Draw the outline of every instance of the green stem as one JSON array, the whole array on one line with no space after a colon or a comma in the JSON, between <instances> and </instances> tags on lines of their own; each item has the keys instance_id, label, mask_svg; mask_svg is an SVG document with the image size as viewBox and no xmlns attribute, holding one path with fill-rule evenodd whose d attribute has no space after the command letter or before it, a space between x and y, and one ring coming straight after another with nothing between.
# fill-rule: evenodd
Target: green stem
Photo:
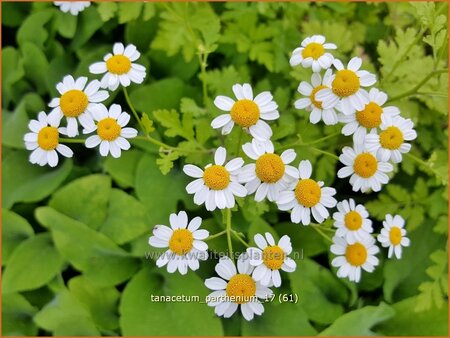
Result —
<instances>
[{"instance_id":1,"label":"green stem","mask_svg":"<svg viewBox=\"0 0 450 338\"><path fill-rule=\"evenodd\" d=\"M59 138L59 142L66 143L85 143L85 139L71 138Z\"/></svg>"},{"instance_id":2,"label":"green stem","mask_svg":"<svg viewBox=\"0 0 450 338\"><path fill-rule=\"evenodd\" d=\"M422 159L410 153L406 153L405 156L420 164L421 165L432 172L436 177L439 177L441 175L432 167L431 167L429 163Z\"/></svg>"},{"instance_id":3,"label":"green stem","mask_svg":"<svg viewBox=\"0 0 450 338\"><path fill-rule=\"evenodd\" d=\"M227 230L224 230L220 232L213 235L208 236L205 240L204 238L204 241L207 241L221 236L227 233Z\"/></svg>"},{"instance_id":4,"label":"green stem","mask_svg":"<svg viewBox=\"0 0 450 338\"><path fill-rule=\"evenodd\" d=\"M126 87L122 87L123 89L124 95L128 105L133 114L137 121L140 127L144 134L148 134L139 116L132 103L127 90Z\"/></svg>"},{"instance_id":5,"label":"green stem","mask_svg":"<svg viewBox=\"0 0 450 338\"><path fill-rule=\"evenodd\" d=\"M328 241L332 243L333 241L332 239L321 230L321 228L316 225L312 224L310 224L310 225L313 229L319 233L319 235L320 235Z\"/></svg>"},{"instance_id":6,"label":"green stem","mask_svg":"<svg viewBox=\"0 0 450 338\"><path fill-rule=\"evenodd\" d=\"M329 139L336 137L342 134L341 133L340 131L335 133L334 133L310 142L303 143L300 138L295 142L286 146L281 147L280 150L282 150L290 148L297 146L308 146L317 144Z\"/></svg>"},{"instance_id":7,"label":"green stem","mask_svg":"<svg viewBox=\"0 0 450 338\"><path fill-rule=\"evenodd\" d=\"M403 93L398 95L391 98L387 101L388 103L394 101L410 96L414 94L425 84L430 80L433 76L448 72L448 69L440 69L442 70L437 70L430 73L420 82L413 88Z\"/></svg>"},{"instance_id":8,"label":"green stem","mask_svg":"<svg viewBox=\"0 0 450 338\"><path fill-rule=\"evenodd\" d=\"M249 247L249 244L244 241L238 233L237 231L233 230L232 229L232 233L244 246Z\"/></svg>"},{"instance_id":9,"label":"green stem","mask_svg":"<svg viewBox=\"0 0 450 338\"><path fill-rule=\"evenodd\" d=\"M226 209L226 230L228 246L229 254L230 258L234 261L233 251L232 247L231 236L232 231L231 226L231 209Z\"/></svg>"},{"instance_id":10,"label":"green stem","mask_svg":"<svg viewBox=\"0 0 450 338\"><path fill-rule=\"evenodd\" d=\"M319 149L314 147L311 147L309 148L320 153L326 155L335 159L335 160L339 160L339 157L336 155L330 152Z\"/></svg>"},{"instance_id":11,"label":"green stem","mask_svg":"<svg viewBox=\"0 0 450 338\"><path fill-rule=\"evenodd\" d=\"M206 106L208 99L209 99L207 90L206 75L206 71L208 54L206 52L199 50L199 59L201 71L201 77L200 77L202 84L203 100L203 104Z\"/></svg>"},{"instance_id":12,"label":"green stem","mask_svg":"<svg viewBox=\"0 0 450 338\"><path fill-rule=\"evenodd\" d=\"M239 128L238 142L237 143L236 155L238 158L241 150L241 146L243 133L243 129L241 128Z\"/></svg>"},{"instance_id":13,"label":"green stem","mask_svg":"<svg viewBox=\"0 0 450 338\"><path fill-rule=\"evenodd\" d=\"M148 135L146 136L138 136L134 139L146 141L159 146L166 149L174 151L178 151L188 153L208 153L211 151L207 149L203 150L197 150L183 149L176 147L168 145Z\"/></svg>"}]
</instances>

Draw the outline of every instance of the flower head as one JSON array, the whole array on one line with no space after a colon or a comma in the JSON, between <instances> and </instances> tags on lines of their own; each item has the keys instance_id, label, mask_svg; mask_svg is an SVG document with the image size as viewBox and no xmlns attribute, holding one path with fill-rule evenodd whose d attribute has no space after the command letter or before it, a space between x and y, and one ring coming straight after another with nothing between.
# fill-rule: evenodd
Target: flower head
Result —
<instances>
[{"instance_id":1,"label":"flower head","mask_svg":"<svg viewBox=\"0 0 450 338\"><path fill-rule=\"evenodd\" d=\"M49 117L43 111L38 114L38 120L31 120L28 126L31 131L30 133L25 134L24 139L26 150L32 150L29 159L32 164L36 164L43 166L47 164L54 168L58 163L58 153L69 158L73 156L73 153L71 149L65 145L59 143L59 135L61 131L59 127L59 121L50 121Z\"/></svg>"},{"instance_id":2,"label":"flower head","mask_svg":"<svg viewBox=\"0 0 450 338\"><path fill-rule=\"evenodd\" d=\"M376 153L378 159L382 161L388 161L390 160L394 163L400 163L402 160L402 154L410 152L411 144L404 142L414 140L417 136L417 132L413 129L414 125L410 119L405 119L400 116L396 116L392 118L388 116L384 116L380 127L381 131L378 135L374 132L366 136L365 140L366 148L370 151Z\"/></svg>"},{"instance_id":3,"label":"flower head","mask_svg":"<svg viewBox=\"0 0 450 338\"><path fill-rule=\"evenodd\" d=\"M256 192L255 197L255 201L261 201L267 197L269 201L276 201L281 190L286 189L291 182L298 177L298 173L296 169L288 164L295 160L296 154L292 149L285 150L281 155L275 154L273 144L269 141L261 142L253 139L251 143L245 143L242 147L246 155L256 162L244 166L239 175L239 180L245 184L248 194L252 194Z\"/></svg>"},{"instance_id":4,"label":"flower head","mask_svg":"<svg viewBox=\"0 0 450 338\"><path fill-rule=\"evenodd\" d=\"M54 5L59 7L61 11L65 13L70 12L71 15L76 16L78 15L78 13L83 11L83 10L91 5L91 1L53 1Z\"/></svg>"},{"instance_id":5,"label":"flower head","mask_svg":"<svg viewBox=\"0 0 450 338\"><path fill-rule=\"evenodd\" d=\"M170 227L163 225L156 225L153 230L153 235L149 239L149 244L154 247L159 248L168 248L168 250L161 255L156 262L157 267L162 267L167 265L167 272L172 273L178 270L182 275L186 274L189 268L194 271L199 268L199 260L206 260L208 256L207 250L208 246L203 240L209 236L209 231L200 228L202 220L199 216L194 218L188 223L188 218L185 211L181 211L177 214L173 213L169 217Z\"/></svg>"},{"instance_id":6,"label":"flower head","mask_svg":"<svg viewBox=\"0 0 450 338\"><path fill-rule=\"evenodd\" d=\"M255 314L260 316L264 312L264 308L259 299L267 299L272 295L272 291L268 288L262 285L252 277L253 266L250 264L250 260L247 254L244 253L239 256L237 264L237 270L231 259L227 257L222 257L214 269L221 278L213 277L205 280L205 285L210 289L214 291L208 295L208 306L214 307L216 315L226 318L230 317L235 313L239 306L243 317L248 321L252 320Z\"/></svg>"},{"instance_id":7,"label":"flower head","mask_svg":"<svg viewBox=\"0 0 450 338\"><path fill-rule=\"evenodd\" d=\"M342 114L338 114L339 123L340 122L346 123L342 130L342 134L348 136L353 134L353 139L354 143L361 144L365 142L365 138L368 132L375 133L382 124L382 118L389 117L387 116L393 117L400 114L399 108L392 106L383 107L383 106L387 100L387 95L375 88L371 88L369 92L369 102L365 104L364 109L361 110L349 115Z\"/></svg>"},{"instance_id":8,"label":"flower head","mask_svg":"<svg viewBox=\"0 0 450 338\"><path fill-rule=\"evenodd\" d=\"M84 145L88 148L93 148L100 145L100 154L103 156L107 156L109 152L115 158L121 157L121 150L127 150L130 148L130 144L127 139L137 137L137 130L126 126L130 120L130 115L125 112L122 112L121 106L117 104L112 104L109 110L103 105L99 105L99 108L92 114L93 118L88 119L83 132L85 134L92 133L96 131L97 135L93 135L87 138Z\"/></svg>"},{"instance_id":9,"label":"flower head","mask_svg":"<svg viewBox=\"0 0 450 338\"><path fill-rule=\"evenodd\" d=\"M338 203L337 206L338 212L333 214L334 221L334 226L337 228L336 235L340 237L344 237L347 241L352 240L360 240L368 236L373 232L372 225L372 221L368 218L369 214L363 205L356 205L354 199L349 199Z\"/></svg>"},{"instance_id":10,"label":"flower head","mask_svg":"<svg viewBox=\"0 0 450 338\"><path fill-rule=\"evenodd\" d=\"M323 81L319 73L313 73L311 79L311 84L305 81L301 82L298 88L298 92L307 97L299 99L295 103L295 107L298 109L305 109L311 111L309 119L311 123L316 124L322 119L326 125L333 125L338 122L338 118L336 113L335 108L323 109L322 102L317 100L316 97L317 92L322 89L327 88L323 83L330 83L329 78L331 78L332 74L331 70L329 68L325 73Z\"/></svg>"},{"instance_id":11,"label":"flower head","mask_svg":"<svg viewBox=\"0 0 450 338\"><path fill-rule=\"evenodd\" d=\"M235 196L242 197L247 196L247 190L239 182L237 176L239 171L244 163L243 158L236 158L230 161L225 164L226 158L226 149L220 146L216 151L214 156L215 164L208 164L204 170L194 165L189 164L184 166L183 170L185 174L196 179L186 186L186 191L190 194L194 194L194 202L198 205L205 204L207 210L212 211L216 209L232 208L235 204Z\"/></svg>"},{"instance_id":12,"label":"flower head","mask_svg":"<svg viewBox=\"0 0 450 338\"><path fill-rule=\"evenodd\" d=\"M332 54L326 52L326 50L332 50L337 48L336 44L330 43L325 43L325 37L321 35L313 35L313 36L305 38L302 42L300 47L296 48L293 52L290 61L291 66L295 66L301 64L305 68L311 67L314 72L319 72L323 69L328 69L332 64L334 58Z\"/></svg>"},{"instance_id":13,"label":"flower head","mask_svg":"<svg viewBox=\"0 0 450 338\"><path fill-rule=\"evenodd\" d=\"M337 70L338 71L323 84L328 87L317 92L316 97L321 102L324 109L328 109L335 107L339 104L339 109L346 115L354 114L357 111L361 111L369 101L369 95L362 87L367 87L373 85L376 81L375 75L363 70L359 70L361 66L362 62L361 58L355 57L349 61L347 68L345 68L340 60L335 59L333 63Z\"/></svg>"},{"instance_id":14,"label":"flower head","mask_svg":"<svg viewBox=\"0 0 450 338\"><path fill-rule=\"evenodd\" d=\"M389 163L378 160L374 153L363 150L363 145L354 144L354 148L346 147L343 148L343 152L339 157L340 160L345 166L339 170L337 174L339 178L344 178L350 176L350 184L352 185L353 191L358 191L365 192L371 189L376 192L381 190L382 184L388 183L389 179L387 174L393 170L393 166Z\"/></svg>"},{"instance_id":15,"label":"flower head","mask_svg":"<svg viewBox=\"0 0 450 338\"><path fill-rule=\"evenodd\" d=\"M257 248L253 247L248 248L247 252L250 258L250 264L256 268L252 273L252 277L262 285L267 286L273 285L276 287L281 287L281 278L279 270L290 272L296 271L296 262L287 256L292 252L292 246L289 236L285 235L279 240L277 245L272 235L267 231L264 236L260 234L256 234L254 238Z\"/></svg>"},{"instance_id":16,"label":"flower head","mask_svg":"<svg viewBox=\"0 0 450 338\"><path fill-rule=\"evenodd\" d=\"M230 133L234 125L236 124L248 131L253 137L259 140L266 140L270 139L272 135L272 131L270 127L264 120L275 120L279 118L278 107L269 91L263 92L254 97L252 87L248 84L235 84L232 88L237 99L236 101L226 96L217 96L214 101L217 108L228 113L220 115L211 122L211 126L215 129L222 128L222 134L225 135Z\"/></svg>"},{"instance_id":17,"label":"flower head","mask_svg":"<svg viewBox=\"0 0 450 338\"><path fill-rule=\"evenodd\" d=\"M311 221L311 212L316 222L321 223L330 216L327 208L333 208L337 202L333 196L336 194L336 189L323 186L324 182L311 179L312 169L310 161L306 160L300 162L298 169L298 173L300 178L296 183L291 185L289 189L281 192L276 202L281 211L292 210L291 215L291 221L294 223L301 223L304 225L309 225Z\"/></svg>"},{"instance_id":18,"label":"flower head","mask_svg":"<svg viewBox=\"0 0 450 338\"><path fill-rule=\"evenodd\" d=\"M70 137L74 137L79 134L77 119L83 127L87 121L98 107L98 103L102 102L109 97L108 91L100 90L100 82L97 80L93 80L86 87L87 81L87 77L82 77L75 79L70 75L63 77L63 81L57 84L56 87L61 96L58 98L53 98L49 104L49 107L53 108L48 117L54 123L58 122L65 116L67 123L66 134Z\"/></svg>"},{"instance_id":19,"label":"flower head","mask_svg":"<svg viewBox=\"0 0 450 338\"><path fill-rule=\"evenodd\" d=\"M404 229L405 221L401 216L397 215L393 216L387 213L386 218L383 222L383 228L377 238L383 247L389 247L388 258L392 258L393 254L399 259L401 259L402 251L402 247L408 247L410 244L410 240L406 236L406 230Z\"/></svg>"},{"instance_id":20,"label":"flower head","mask_svg":"<svg viewBox=\"0 0 450 338\"><path fill-rule=\"evenodd\" d=\"M140 54L134 45L130 44L125 47L122 43L115 43L113 47L113 54L109 53L105 56L103 62L96 62L89 67L89 71L93 74L104 74L101 80L101 86L110 90L116 90L120 84L124 87L128 87L133 82L139 84L143 82L146 75L146 70L144 66L134 63L140 56Z\"/></svg>"},{"instance_id":21,"label":"flower head","mask_svg":"<svg viewBox=\"0 0 450 338\"><path fill-rule=\"evenodd\" d=\"M337 275L340 278L344 278L348 277L349 281L359 282L361 277L361 269L362 269L368 272L373 272L375 266L379 265L379 261L375 254L379 253L379 248L375 245L375 241L371 236L363 238L360 240L347 240L341 237L335 236L333 239L333 243L330 249L333 254L338 255L332 260L331 265L338 268Z\"/></svg>"}]
</instances>

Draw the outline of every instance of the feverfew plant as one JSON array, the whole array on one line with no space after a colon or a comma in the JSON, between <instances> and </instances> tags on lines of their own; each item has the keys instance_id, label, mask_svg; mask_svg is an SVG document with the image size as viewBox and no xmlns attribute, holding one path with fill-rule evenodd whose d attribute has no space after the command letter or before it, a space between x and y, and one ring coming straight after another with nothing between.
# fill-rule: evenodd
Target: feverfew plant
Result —
<instances>
[{"instance_id":1,"label":"feverfew plant","mask_svg":"<svg viewBox=\"0 0 450 338\"><path fill-rule=\"evenodd\" d=\"M392 23L386 17L405 10L392 4L351 3L334 5L281 3L171 3L57 2L30 7L29 20L45 21L33 36L24 22L17 34L18 54L5 47L6 62L15 70L14 76L5 71L4 91L6 113L5 118L5 176L16 172L20 179L5 181L4 217L6 236L16 248L5 247L4 288L7 309L21 303L32 314L32 327L56 335L155 335L169 334L246 335L349 335L342 327L352 326L359 335L376 333L395 335L399 308L412 318L440 318L446 301L446 172L444 116L448 110L441 97L446 96L445 27L441 22L447 5L406 4L408 22ZM22 72L29 74L34 54L42 67L19 83L15 82ZM22 277L21 257L30 257L32 279ZM35 299L43 289L50 295L40 302ZM386 39L373 31L386 27ZM73 316L58 318L67 308ZM37 262L45 252L46 267ZM406 333L420 334L406 326Z\"/></svg>"}]
</instances>

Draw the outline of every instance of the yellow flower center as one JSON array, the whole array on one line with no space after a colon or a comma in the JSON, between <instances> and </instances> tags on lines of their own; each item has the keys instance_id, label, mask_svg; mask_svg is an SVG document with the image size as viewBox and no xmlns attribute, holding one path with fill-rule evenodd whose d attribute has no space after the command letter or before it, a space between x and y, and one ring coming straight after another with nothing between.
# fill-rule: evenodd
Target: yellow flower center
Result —
<instances>
[{"instance_id":1,"label":"yellow flower center","mask_svg":"<svg viewBox=\"0 0 450 338\"><path fill-rule=\"evenodd\" d=\"M311 179L301 179L298 183L295 189L295 195L298 202L302 205L306 207L312 207L319 203L321 196L321 190L319 184L315 181Z\"/></svg>"},{"instance_id":2,"label":"yellow flower center","mask_svg":"<svg viewBox=\"0 0 450 338\"><path fill-rule=\"evenodd\" d=\"M337 96L342 97L347 97L357 92L360 87L360 82L358 77L355 72L348 70L344 70L337 71L335 78L332 83L332 90Z\"/></svg>"},{"instance_id":3,"label":"yellow flower center","mask_svg":"<svg viewBox=\"0 0 450 338\"><path fill-rule=\"evenodd\" d=\"M58 145L59 143L59 133L57 128L48 126L41 129L38 134L38 144L41 149L48 151L55 149Z\"/></svg>"},{"instance_id":4,"label":"yellow flower center","mask_svg":"<svg viewBox=\"0 0 450 338\"><path fill-rule=\"evenodd\" d=\"M266 266L270 269L272 270L276 270L280 269L283 264L285 258L285 254L283 250L278 246L268 246L264 249L263 254L263 261Z\"/></svg>"},{"instance_id":5,"label":"yellow flower center","mask_svg":"<svg viewBox=\"0 0 450 338\"><path fill-rule=\"evenodd\" d=\"M322 44L316 43L312 42L314 43L310 43L303 49L302 54L303 58L306 58L311 57L316 60L325 53L325 50Z\"/></svg>"},{"instance_id":6,"label":"yellow flower center","mask_svg":"<svg viewBox=\"0 0 450 338\"><path fill-rule=\"evenodd\" d=\"M269 153L261 156L257 159L256 164L256 174L259 179L264 182L269 183L274 183L278 181L283 177L285 170L285 166L280 156L276 154Z\"/></svg>"},{"instance_id":7,"label":"yellow flower center","mask_svg":"<svg viewBox=\"0 0 450 338\"><path fill-rule=\"evenodd\" d=\"M345 224L348 229L354 231L360 229L362 225L363 220L360 214L356 211L349 211L345 216Z\"/></svg>"},{"instance_id":8,"label":"yellow flower center","mask_svg":"<svg viewBox=\"0 0 450 338\"><path fill-rule=\"evenodd\" d=\"M106 65L109 72L117 75L121 75L127 73L128 73L131 68L131 62L129 58L123 55L114 55L106 61Z\"/></svg>"},{"instance_id":9,"label":"yellow flower center","mask_svg":"<svg viewBox=\"0 0 450 338\"><path fill-rule=\"evenodd\" d=\"M222 190L229 186L230 180L230 175L228 171L223 166L219 165L213 165L207 168L206 168L203 175L203 179L205 183L210 189L215 190Z\"/></svg>"},{"instance_id":10,"label":"yellow flower center","mask_svg":"<svg viewBox=\"0 0 450 338\"><path fill-rule=\"evenodd\" d=\"M185 255L190 252L193 247L193 235L189 230L185 229L178 229L173 231L173 233L169 241L169 249L173 252L178 255Z\"/></svg>"},{"instance_id":11,"label":"yellow flower center","mask_svg":"<svg viewBox=\"0 0 450 338\"><path fill-rule=\"evenodd\" d=\"M77 90L69 90L61 96L60 101L60 107L63 113L67 117L77 117L84 112L87 107L89 102L87 95L83 91Z\"/></svg>"},{"instance_id":12,"label":"yellow flower center","mask_svg":"<svg viewBox=\"0 0 450 338\"><path fill-rule=\"evenodd\" d=\"M356 119L360 125L366 128L376 128L380 126L381 122L382 108L377 104L373 102L369 102L362 111L358 111L356 114Z\"/></svg>"},{"instance_id":13,"label":"yellow flower center","mask_svg":"<svg viewBox=\"0 0 450 338\"><path fill-rule=\"evenodd\" d=\"M256 293L256 284L249 274L237 274L231 278L227 285L226 290L227 296L230 297L230 301L239 304L248 303L246 302L252 301Z\"/></svg>"},{"instance_id":14,"label":"yellow flower center","mask_svg":"<svg viewBox=\"0 0 450 338\"><path fill-rule=\"evenodd\" d=\"M311 96L310 94L310 99L311 101L317 108L322 109L322 101L316 101L315 98L316 93L321 90L327 88L327 87L323 85L320 85L316 87L312 90Z\"/></svg>"},{"instance_id":15,"label":"yellow flower center","mask_svg":"<svg viewBox=\"0 0 450 338\"><path fill-rule=\"evenodd\" d=\"M372 154L368 153L363 153L356 156L353 166L354 172L361 177L366 178L372 177L376 172L378 168L378 163L376 159Z\"/></svg>"},{"instance_id":16,"label":"yellow flower center","mask_svg":"<svg viewBox=\"0 0 450 338\"><path fill-rule=\"evenodd\" d=\"M347 260L351 265L355 266L359 266L363 265L366 261L368 255L366 247L360 243L354 243L356 244L349 245L347 246L345 255Z\"/></svg>"},{"instance_id":17,"label":"yellow flower center","mask_svg":"<svg viewBox=\"0 0 450 338\"><path fill-rule=\"evenodd\" d=\"M112 141L116 139L120 136L121 131L121 127L120 126L115 119L111 118L106 118L98 122L97 127L97 133L99 137L103 140Z\"/></svg>"},{"instance_id":18,"label":"yellow flower center","mask_svg":"<svg viewBox=\"0 0 450 338\"><path fill-rule=\"evenodd\" d=\"M239 100L235 102L232 108L230 113L233 121L242 127L249 127L255 124L258 120L260 116L260 112L259 108L257 104L251 100L243 99L244 100Z\"/></svg>"},{"instance_id":19,"label":"yellow flower center","mask_svg":"<svg viewBox=\"0 0 450 338\"><path fill-rule=\"evenodd\" d=\"M389 126L386 130L381 132L380 135L380 143L382 147L386 149L393 150L400 148L404 140L403 134L399 128L394 126Z\"/></svg>"},{"instance_id":20,"label":"yellow flower center","mask_svg":"<svg viewBox=\"0 0 450 338\"><path fill-rule=\"evenodd\" d=\"M389 237L390 241L394 246L400 244L400 243L402 239L401 229L399 227L393 226L395 227L392 227L389 233Z\"/></svg>"}]
</instances>

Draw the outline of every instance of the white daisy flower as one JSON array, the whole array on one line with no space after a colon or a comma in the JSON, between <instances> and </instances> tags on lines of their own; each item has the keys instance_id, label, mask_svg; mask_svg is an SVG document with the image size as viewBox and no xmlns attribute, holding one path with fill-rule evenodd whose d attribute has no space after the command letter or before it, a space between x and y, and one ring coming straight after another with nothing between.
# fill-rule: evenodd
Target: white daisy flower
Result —
<instances>
[{"instance_id":1,"label":"white daisy flower","mask_svg":"<svg viewBox=\"0 0 450 338\"><path fill-rule=\"evenodd\" d=\"M252 247L248 248L247 252L250 258L250 264L255 267L255 269L252 274L255 281L259 281L264 286L269 286L273 284L276 287L281 287L281 282L280 269L287 272L293 272L296 268L296 262L287 256L293 251L290 238L285 234L279 241L277 245L272 235L267 231L264 236L260 234L257 234L253 237L258 248Z\"/></svg>"},{"instance_id":2,"label":"white daisy flower","mask_svg":"<svg viewBox=\"0 0 450 338\"><path fill-rule=\"evenodd\" d=\"M190 194L194 194L194 203L200 205L204 203L208 211L212 211L216 209L232 208L235 204L235 196L240 197L244 197L248 194L244 186L239 183L237 175L244 163L243 159L239 157L231 160L224 165L226 158L226 148L220 147L216 150L214 158L215 164L208 164L204 170L194 165L189 164L184 166L183 170L185 174L196 179L186 186L186 191Z\"/></svg>"},{"instance_id":3,"label":"white daisy flower","mask_svg":"<svg viewBox=\"0 0 450 338\"><path fill-rule=\"evenodd\" d=\"M28 160L33 164L37 164L41 166L48 164L52 167L55 167L58 163L58 152L63 156L69 158L73 156L73 151L65 145L59 143L59 135L61 132L59 128L59 121L51 121L45 113L42 110L38 115L38 120L31 120L28 125L31 132L24 135L24 142L27 150L33 150Z\"/></svg>"},{"instance_id":4,"label":"white daisy flower","mask_svg":"<svg viewBox=\"0 0 450 338\"><path fill-rule=\"evenodd\" d=\"M413 141L417 136L417 132L413 129L414 125L411 119L405 119L400 116L396 116L392 118L388 116L382 116L381 131L379 135L375 133L368 134L365 139L365 143L366 149L375 153L376 153L378 159L382 161L388 161L390 160L394 163L400 163L402 160L402 153L408 153L412 145L403 141Z\"/></svg>"},{"instance_id":5,"label":"white daisy flower","mask_svg":"<svg viewBox=\"0 0 450 338\"><path fill-rule=\"evenodd\" d=\"M163 225L156 225L153 229L153 235L149 239L149 244L154 247L159 248L169 248L156 260L156 266L161 267L167 265L167 271L172 274L177 270L183 275L187 273L189 268L194 271L199 268L199 260L206 260L208 256L208 245L203 240L209 236L209 232L203 229L199 229L203 220L199 217L195 217L188 223L188 218L185 211L181 211L177 214L173 213L169 217L170 227Z\"/></svg>"},{"instance_id":6,"label":"white daisy flower","mask_svg":"<svg viewBox=\"0 0 450 338\"><path fill-rule=\"evenodd\" d=\"M398 108L394 106L382 107L388 99L387 95L376 88L371 88L369 92L369 101L365 106L363 110L357 111L353 114L348 115L342 114L338 114L339 122L345 123L345 125L342 129L342 134L347 136L352 135L354 143L360 144L364 143L366 134L369 132L375 132L381 126L382 120L382 116L391 116L391 117L401 114Z\"/></svg>"},{"instance_id":7,"label":"white daisy flower","mask_svg":"<svg viewBox=\"0 0 450 338\"><path fill-rule=\"evenodd\" d=\"M354 192L358 191L365 192L371 189L376 192L381 190L381 185L388 183L389 179L387 174L393 170L392 164L378 160L377 159L374 153L368 152L363 150L363 145L354 144L354 148L346 147L343 148L343 152L339 157L340 160L345 166L339 170L337 174L339 178L344 178L350 176L350 183Z\"/></svg>"},{"instance_id":8,"label":"white daisy flower","mask_svg":"<svg viewBox=\"0 0 450 338\"><path fill-rule=\"evenodd\" d=\"M374 255L379 252L379 248L375 244L375 240L370 236L357 241L348 241L343 238L338 236L334 236L330 251L337 256L331 262L331 266L338 268L337 275L340 278L344 278L348 277L349 281L359 282L361 277L361 269L362 269L368 272L373 272L375 267L379 264L379 259Z\"/></svg>"},{"instance_id":9,"label":"white daisy flower","mask_svg":"<svg viewBox=\"0 0 450 338\"><path fill-rule=\"evenodd\" d=\"M301 223L304 225L309 225L311 220L311 212L317 223L321 223L330 216L327 208L332 208L336 206L337 200L333 197L336 193L336 189L328 187L323 187L324 182L311 179L312 167L310 161L305 160L300 162L298 169L299 176L300 178L295 185L292 185L289 190L283 191L279 194L279 197L276 201L279 209L284 211L291 210L291 221L294 223Z\"/></svg>"},{"instance_id":10,"label":"white daisy flower","mask_svg":"<svg viewBox=\"0 0 450 338\"><path fill-rule=\"evenodd\" d=\"M295 167L287 165L295 160L296 155L295 151L291 149L286 150L280 155L275 154L272 142L268 140L264 142L253 139L251 143L245 143L242 147L246 155L257 162L243 166L239 176L239 181L245 184L248 194L252 194L256 192L255 196L255 200L259 202L266 198L272 202L277 200L280 191L286 189L293 180L298 179L299 175Z\"/></svg>"},{"instance_id":11,"label":"white daisy flower","mask_svg":"<svg viewBox=\"0 0 450 338\"><path fill-rule=\"evenodd\" d=\"M121 150L128 150L130 147L130 142L126 139L136 137L138 133L136 129L132 128L126 126L130 120L130 115L125 112L122 112L121 106L117 104L110 105L109 111L104 105L99 105L98 109L93 114L93 119L88 119L83 133L86 134L96 131L98 135L93 135L87 138L84 145L88 148L93 148L100 145L100 154L103 156L107 156L109 152L115 158L119 158L121 155Z\"/></svg>"},{"instance_id":12,"label":"white daisy flower","mask_svg":"<svg viewBox=\"0 0 450 338\"><path fill-rule=\"evenodd\" d=\"M55 123L60 121L65 116L67 120L67 124L66 135L72 137L79 135L77 119L83 127L86 120L90 118L100 102L102 102L109 97L109 93L104 90L99 90L101 83L97 80L93 80L86 86L88 77L80 77L75 80L70 74L63 78L63 81L57 84L56 88L61 95L59 98L53 98L48 106L54 109L49 114L49 119Z\"/></svg>"},{"instance_id":13,"label":"white daisy flower","mask_svg":"<svg viewBox=\"0 0 450 338\"><path fill-rule=\"evenodd\" d=\"M363 205L356 205L354 199L344 200L338 203L337 206L338 212L333 213L334 225L337 229L336 232L336 236L343 237L348 241L355 241L360 240L368 236L373 232L372 221L368 218L369 215L366 209Z\"/></svg>"},{"instance_id":14,"label":"white daisy flower","mask_svg":"<svg viewBox=\"0 0 450 338\"><path fill-rule=\"evenodd\" d=\"M254 97L252 87L248 84L235 84L232 88L237 100L236 102L232 98L225 96L217 96L214 101L215 106L223 111L230 113L220 115L211 122L211 126L215 129L222 128L221 134L226 135L230 133L235 123L251 134L255 138L262 141L270 139L272 135L272 131L270 127L264 120L275 120L279 118L278 106L274 100L270 92L266 91L261 93Z\"/></svg>"},{"instance_id":15,"label":"white daisy flower","mask_svg":"<svg viewBox=\"0 0 450 338\"><path fill-rule=\"evenodd\" d=\"M324 109L329 109L338 105L341 111L346 115L350 115L355 113L355 111L361 111L369 101L369 96L366 90L365 90L360 87L367 87L373 85L376 81L376 76L364 70L359 70L363 61L358 57L353 57L348 64L347 69L345 69L341 61L336 59L332 62L338 71L330 79L323 83L327 87L317 92L316 97L317 100L322 101L322 105Z\"/></svg>"},{"instance_id":16,"label":"white daisy flower","mask_svg":"<svg viewBox=\"0 0 450 338\"><path fill-rule=\"evenodd\" d=\"M133 82L139 84L143 82L146 75L146 70L144 66L134 63L140 56L140 54L134 45L130 44L125 47L122 43L115 43L113 47L113 54L109 53L105 56L103 62L96 62L89 67L89 71L93 74L101 74L105 73L101 80L101 86L104 88L108 88L112 91L116 90L120 84L124 87L128 87Z\"/></svg>"},{"instance_id":17,"label":"white daisy flower","mask_svg":"<svg viewBox=\"0 0 450 338\"><path fill-rule=\"evenodd\" d=\"M309 119L311 123L316 124L322 119L326 125L332 125L337 124L338 120L336 112L334 108L323 109L322 102L316 100L316 93L322 89L327 88L323 83L324 82L330 82L329 79L332 75L331 69L328 69L325 73L323 82L321 77L319 73L313 73L311 79L311 84L305 81L301 82L298 88L298 92L303 95L308 97L300 99L295 102L295 107L298 109L305 109L311 112Z\"/></svg>"},{"instance_id":18,"label":"white daisy flower","mask_svg":"<svg viewBox=\"0 0 450 338\"><path fill-rule=\"evenodd\" d=\"M331 66L334 59L333 55L325 51L328 50L333 50L337 48L336 44L330 43L325 43L326 38L321 35L313 35L313 36L305 38L302 42L300 47L296 48L293 52L290 61L291 66L295 66L301 64L305 68L311 67L314 72L319 72L323 69L327 69Z\"/></svg>"},{"instance_id":19,"label":"white daisy flower","mask_svg":"<svg viewBox=\"0 0 450 338\"><path fill-rule=\"evenodd\" d=\"M83 11L83 10L91 5L91 1L53 1L54 5L59 7L60 10L65 13L70 12L71 15L76 16L78 15L78 13Z\"/></svg>"},{"instance_id":20,"label":"white daisy flower","mask_svg":"<svg viewBox=\"0 0 450 338\"><path fill-rule=\"evenodd\" d=\"M406 230L404 229L405 221L401 216L397 215L393 216L387 213L386 218L383 222L383 228L377 238L383 247L389 247L388 258L391 258L394 253L397 259L401 259L402 251L402 247L408 247L410 244L410 240L406 236Z\"/></svg>"},{"instance_id":21,"label":"white daisy flower","mask_svg":"<svg viewBox=\"0 0 450 338\"><path fill-rule=\"evenodd\" d=\"M215 314L227 318L231 317L239 307L244 318L248 321L252 320L255 314L260 316L264 311L264 307L259 299L267 300L273 295L272 291L253 279L251 275L254 268L250 264L250 260L247 253L243 253L238 257L237 268L237 272L235 265L229 257L222 257L214 269L221 278L213 277L205 280L205 285L210 289L214 291L207 296L208 306L215 307Z\"/></svg>"}]
</instances>

